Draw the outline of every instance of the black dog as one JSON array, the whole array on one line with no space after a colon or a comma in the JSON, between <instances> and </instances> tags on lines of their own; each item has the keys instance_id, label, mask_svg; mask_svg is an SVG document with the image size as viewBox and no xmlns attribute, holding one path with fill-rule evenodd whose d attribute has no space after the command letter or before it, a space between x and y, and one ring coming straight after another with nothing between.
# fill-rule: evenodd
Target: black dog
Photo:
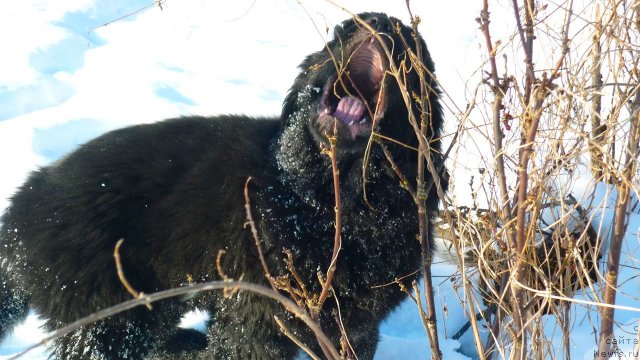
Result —
<instances>
[{"instance_id":1,"label":"black dog","mask_svg":"<svg viewBox=\"0 0 640 360\"><path fill-rule=\"evenodd\" d=\"M14 306L2 308L3 331L24 316L27 303L47 319L48 331L130 298L117 275L112 254L117 240L125 239L120 253L124 273L134 289L146 293L221 278L215 266L219 250L226 250L220 266L228 276L256 283L266 283L254 241L246 226L243 191L248 176L253 178L249 188L256 225L271 274L278 276L290 274L283 262L283 249L291 250L297 271L311 293L319 294L318 272L326 273L332 253L335 224L333 175L330 158L322 152L336 123L342 218L342 247L332 285L350 343L360 359L372 359L378 342L378 325L405 297L396 286L374 287L404 276L410 281L420 266L417 207L382 151L381 143L386 146L400 171L410 180L415 179L418 141L409 121L408 107L417 120L421 119L415 99L420 97L420 82L415 66L410 66L408 48L417 49L411 29L385 14L369 13L358 15L376 34L353 18L336 27L334 39L322 50L309 56L301 65L302 70L286 98L281 119L234 116L181 118L114 131L95 139L58 162L33 173L17 193L2 220L1 247L4 300ZM191 346L205 348L203 357L218 359L290 359L298 352L296 345L283 335L272 319L276 314L308 345L317 351L314 337L276 302L243 291L226 300L221 293L200 293L190 301L176 299L155 303L153 310L137 308L79 330L55 342L53 349L58 359L139 359L155 352L157 357ZM438 137L442 122L431 58L424 43L420 38L421 56L425 67L428 132L435 164L442 164ZM180 316L195 305L209 311L208 346L175 328ZM323 328L336 343L341 336L335 318L336 300L328 299L320 315ZM389 76L392 62L400 72L411 105L407 107L396 78ZM433 186L427 197L428 211L436 211L438 201ZM446 180L437 179L446 190ZM179 344L185 338L195 343Z\"/></svg>"}]
</instances>

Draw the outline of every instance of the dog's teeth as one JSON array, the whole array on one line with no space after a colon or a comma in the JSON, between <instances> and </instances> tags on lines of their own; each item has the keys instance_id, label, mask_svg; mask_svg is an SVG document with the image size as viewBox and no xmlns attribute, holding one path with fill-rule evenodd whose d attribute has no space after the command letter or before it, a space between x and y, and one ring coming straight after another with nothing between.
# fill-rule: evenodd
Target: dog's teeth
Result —
<instances>
[{"instance_id":1,"label":"dog's teeth","mask_svg":"<svg viewBox=\"0 0 640 360\"><path fill-rule=\"evenodd\" d=\"M350 121L348 125L351 126L354 124L355 120L352 120L351 123Z\"/></svg>"},{"instance_id":2,"label":"dog's teeth","mask_svg":"<svg viewBox=\"0 0 640 360\"><path fill-rule=\"evenodd\" d=\"M360 123L358 124L364 124L368 121L366 120L368 119L364 118L358 122Z\"/></svg>"}]
</instances>

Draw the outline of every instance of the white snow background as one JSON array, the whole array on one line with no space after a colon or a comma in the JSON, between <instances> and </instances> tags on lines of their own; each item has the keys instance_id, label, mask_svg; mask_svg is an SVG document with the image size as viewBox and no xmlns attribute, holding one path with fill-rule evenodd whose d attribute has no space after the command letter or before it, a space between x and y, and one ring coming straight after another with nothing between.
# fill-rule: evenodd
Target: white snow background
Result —
<instances>
[{"instance_id":1,"label":"white snow background","mask_svg":"<svg viewBox=\"0 0 640 360\"><path fill-rule=\"evenodd\" d=\"M0 4L0 164L0 211L7 207L8 199L31 170L54 161L95 136L118 127L189 114L207 115L238 113L254 115L279 115L282 100L298 72L297 66L307 54L320 50L336 24L350 16L339 7L327 1L245 0L221 2L201 0L167 0L160 9L149 0L65 0L20 0ZM456 128L454 115L464 108L467 80L478 76L483 40L475 20L481 9L480 1L413 1L411 10L423 19L420 27L436 65L436 73L448 95L444 98L449 134ZM375 360L429 359L428 343L415 305L407 300L381 327L381 340ZM472 338L466 335L456 342L449 337L468 321L448 277L457 271L452 265L435 265L434 270L441 346L445 359L477 358ZM621 263L630 265L621 269L618 304L634 306L640 296L637 279L638 239L640 216L634 214L630 220L627 240ZM572 316L571 354L574 359L592 358L596 343L598 318L595 308L575 305ZM0 359L5 359L36 342L45 334L38 328L42 322L34 314L0 345ZM408 15L404 0L359 0L340 3L351 12L382 11L408 22ZM596 193L588 179L577 185L584 193L583 201L610 202L616 197L606 186L598 186ZM506 35L512 14L508 4L502 9L493 9L492 24L495 38ZM628 330L637 324L638 313L618 310L615 318ZM201 327L202 315L190 313L184 320L183 326ZM48 353L43 347L26 354L25 359L45 359ZM611 223L611 211L593 214L606 225ZM469 174L453 172L463 185ZM549 334L558 330L553 319L549 319ZM465 195L458 186L457 201L464 202ZM478 158L471 152L466 161L477 163ZM561 348L561 334L557 334L557 349Z\"/></svg>"}]
</instances>

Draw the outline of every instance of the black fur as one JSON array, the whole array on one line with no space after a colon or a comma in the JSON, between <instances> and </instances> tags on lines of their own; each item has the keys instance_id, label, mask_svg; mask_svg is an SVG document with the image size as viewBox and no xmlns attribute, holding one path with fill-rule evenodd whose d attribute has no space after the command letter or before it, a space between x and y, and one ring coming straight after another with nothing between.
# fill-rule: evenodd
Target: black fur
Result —
<instances>
[{"instance_id":1,"label":"black fur","mask_svg":"<svg viewBox=\"0 0 640 360\"><path fill-rule=\"evenodd\" d=\"M273 275L287 275L282 248L292 250L296 267L311 292L319 293L318 269L325 273L332 253L335 217L332 172L328 156L321 154L321 143L327 143L323 133L335 117L319 114L319 108L333 111L339 98L360 90L369 106L377 104L371 89L380 74L377 64L388 70L388 60L370 60L383 50L376 40L371 42L370 32L350 18L335 29L336 38L322 50L309 56L285 101L281 119L251 118L242 116L188 117L121 129L99 137L58 162L33 173L16 194L2 220L2 269L17 284L13 292L3 289L5 299L17 298L15 309L3 308L0 317L3 331L25 314L26 301L48 320L47 329L52 330L101 309L131 298L117 277L112 253L118 239L126 239L120 252L126 277L135 289L147 293L184 285L192 280L197 282L220 279L214 263L219 250L227 250L221 265L229 276L260 284L266 283L251 234L245 227L243 188L248 176L254 177L250 187L252 208L266 258ZM377 344L379 323L405 298L396 286L371 288L416 271L420 267L416 206L374 142L363 173L363 160L370 134L365 125L348 125L338 120L338 160L342 206L342 249L333 283L349 339L360 359L372 359ZM58 359L140 359L156 351L154 357L177 358L176 352L202 346L202 341L174 328L183 313L195 305L210 311L207 348L184 358L245 359L289 359L296 355L297 347L279 331L272 318L277 314L310 346L318 351L313 336L275 302L242 292L227 300L219 292L200 294L190 301L175 299L154 304L154 309L138 308L82 329L52 345ZM385 77L378 131L410 146L418 147L396 79ZM378 31L397 64L408 57L394 27L398 20L376 12L359 15ZM416 152L406 147L385 141L399 167L410 180L416 177ZM430 108L429 138L437 139L442 123L435 81L428 75ZM339 335L333 314L336 301L328 299L321 315L324 330L337 342ZM336 82L336 67L327 48L342 67L356 80L345 89ZM419 80L414 70L406 74L408 91L419 94ZM433 73L433 65L425 44L420 39L424 64ZM428 210L437 210L436 191L428 193ZM410 27L400 26L403 36L414 50ZM441 164L439 140L433 140L434 160Z\"/></svg>"}]
</instances>

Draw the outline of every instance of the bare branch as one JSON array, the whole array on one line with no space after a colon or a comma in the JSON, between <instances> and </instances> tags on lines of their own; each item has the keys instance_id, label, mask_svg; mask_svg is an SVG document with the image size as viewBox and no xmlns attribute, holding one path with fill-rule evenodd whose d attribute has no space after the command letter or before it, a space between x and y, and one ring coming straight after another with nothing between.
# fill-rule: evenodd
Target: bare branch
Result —
<instances>
[{"instance_id":1,"label":"bare branch","mask_svg":"<svg viewBox=\"0 0 640 360\"><path fill-rule=\"evenodd\" d=\"M613 233L609 248L609 254L606 269L603 302L607 304L615 304L616 297L619 265L621 250L627 226L628 210L630 195L630 189L638 160L640 135L640 88L636 88L635 98L633 102L626 156L622 177L617 185L618 192L617 196L614 216ZM612 342L607 340L613 338L614 312L614 308L610 307L601 308L601 324L599 344L599 352L606 352L611 350Z\"/></svg>"},{"instance_id":2,"label":"bare branch","mask_svg":"<svg viewBox=\"0 0 640 360\"><path fill-rule=\"evenodd\" d=\"M335 206L335 230L333 250L331 260L318 302L316 311L319 311L327 297L329 296L329 290L331 287L331 282L336 269L338 256L341 248L341 206L339 170L337 164L336 146L337 136L337 118L334 122L333 135L327 137L330 144L329 154L331 161L334 186Z\"/></svg>"},{"instance_id":3,"label":"bare branch","mask_svg":"<svg viewBox=\"0 0 640 360\"><path fill-rule=\"evenodd\" d=\"M252 179L251 177L248 177L245 183L244 189L245 207L246 212L247 222L244 226L250 226L251 231L263 270L263 272L271 287L275 292L278 292L277 288L271 275L262 250L259 237L252 214L251 207L249 192L248 188L249 184Z\"/></svg>"},{"instance_id":4,"label":"bare branch","mask_svg":"<svg viewBox=\"0 0 640 360\"><path fill-rule=\"evenodd\" d=\"M150 294L144 294L139 298L130 300L102 310L65 326L51 333L40 341L21 352L10 358L10 360L14 360L36 348L68 334L82 327L110 317L114 315L131 309L139 306L170 298L183 296L198 292L226 289L235 289L248 291L274 300L280 303L285 309L293 314L302 321L315 335L320 340L322 345L328 350L330 360L340 360L340 355L324 332L308 314L290 299L266 287L241 281L211 281L157 292Z\"/></svg>"},{"instance_id":5,"label":"bare branch","mask_svg":"<svg viewBox=\"0 0 640 360\"><path fill-rule=\"evenodd\" d=\"M599 179L603 177L604 173L604 160L602 151L604 139L604 134L606 131L606 125L602 123L601 119L602 97L601 91L603 86L601 66L602 68L602 51L600 42L602 35L602 20L599 6L596 4L596 12L594 26L594 34L592 39L591 64L591 78L592 90L591 113L591 140L593 144L590 148L592 160L592 174L594 178Z\"/></svg>"},{"instance_id":6,"label":"bare branch","mask_svg":"<svg viewBox=\"0 0 640 360\"><path fill-rule=\"evenodd\" d=\"M288 329L280 319L276 316L273 317L282 332L291 340L301 349L306 353L314 360L320 360L320 357L316 354L290 331Z\"/></svg>"},{"instance_id":7,"label":"bare branch","mask_svg":"<svg viewBox=\"0 0 640 360\"><path fill-rule=\"evenodd\" d=\"M113 256L114 256L117 272L119 279L128 292L135 298L138 299L144 297L144 293L138 291L133 288L126 278L121 262L120 256L119 252L120 248L124 241L124 239L119 239L115 246ZM150 310L154 309L151 304L147 302L146 307Z\"/></svg>"}]
</instances>

